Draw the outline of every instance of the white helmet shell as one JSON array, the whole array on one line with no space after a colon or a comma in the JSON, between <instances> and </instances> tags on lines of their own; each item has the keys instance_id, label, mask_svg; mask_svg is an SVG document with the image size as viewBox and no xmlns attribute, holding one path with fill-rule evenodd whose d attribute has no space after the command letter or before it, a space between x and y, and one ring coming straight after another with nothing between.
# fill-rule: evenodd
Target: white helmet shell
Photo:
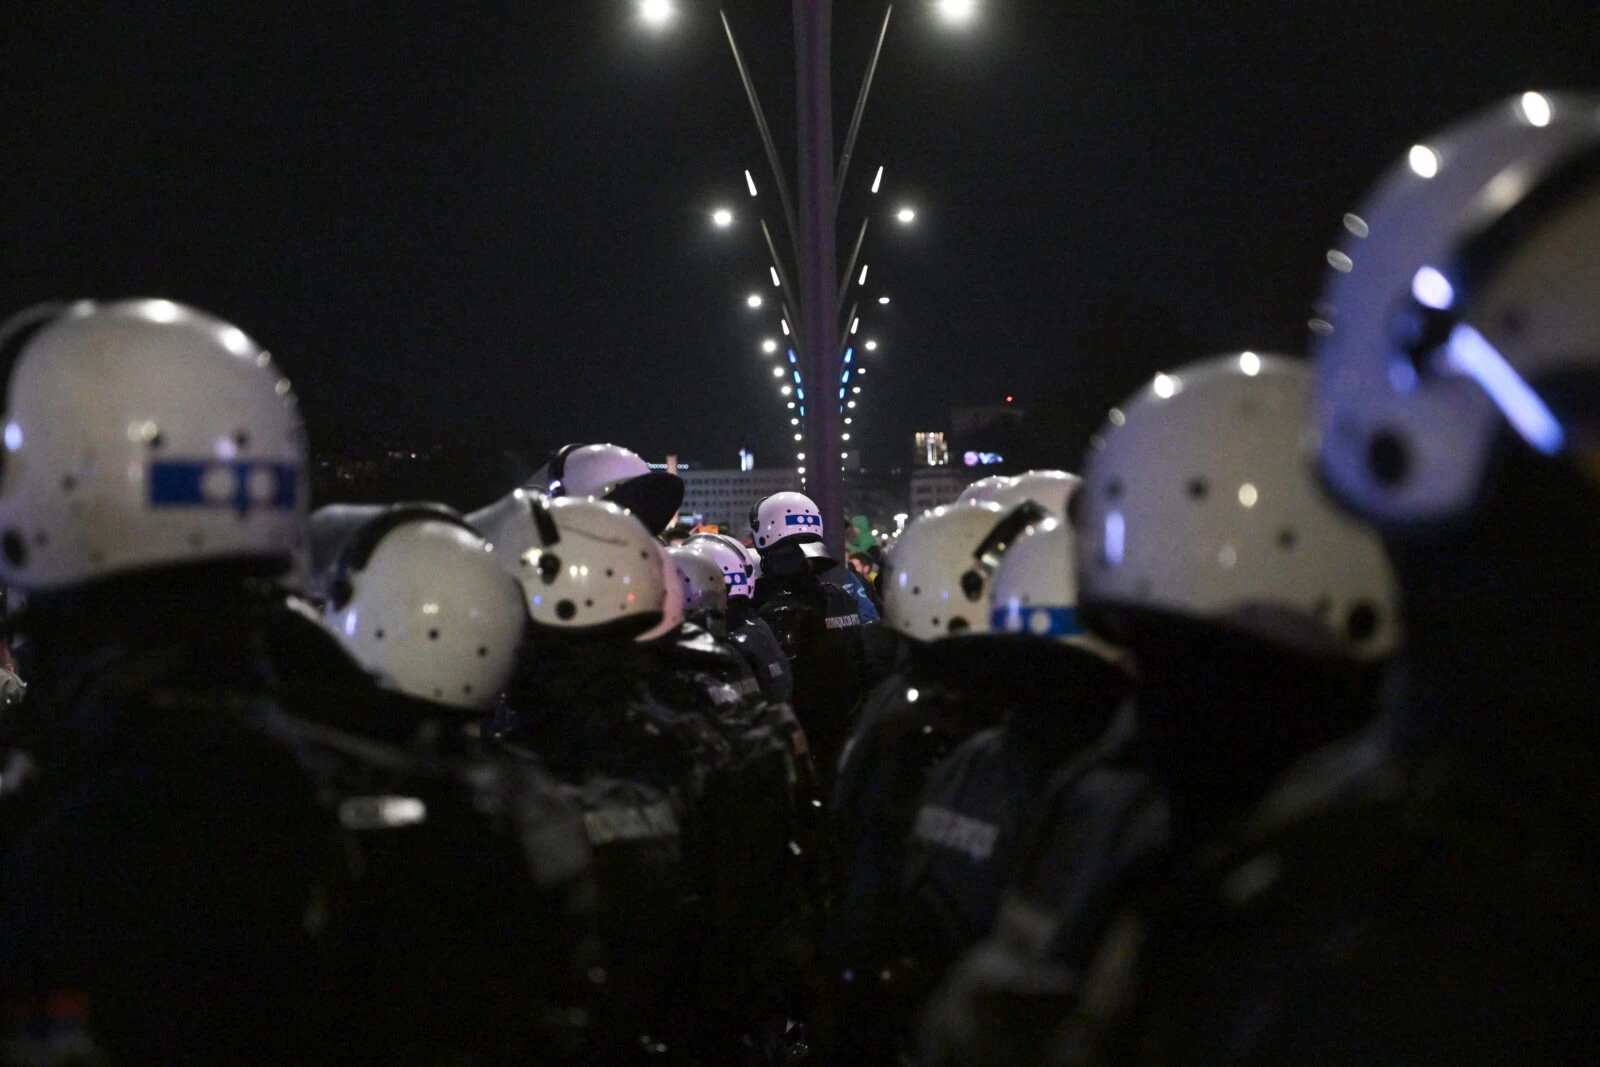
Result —
<instances>
[{"instance_id":1,"label":"white helmet shell","mask_svg":"<svg viewBox=\"0 0 1600 1067\"><path fill-rule=\"evenodd\" d=\"M748 598L753 595L756 571L755 558L741 543L729 536L720 534L697 534L687 540L684 545L698 550L718 566L723 575L727 598Z\"/></svg>"},{"instance_id":2,"label":"white helmet shell","mask_svg":"<svg viewBox=\"0 0 1600 1067\"><path fill-rule=\"evenodd\" d=\"M1394 575L1376 534L1339 510L1321 492L1311 464L1310 371L1304 364L1279 357L1246 353L1213 358L1162 375L1120 407L1121 419L1107 424L1089 461L1077 510L1078 581L1085 606L1141 609L1225 624L1271 640L1354 657L1375 657L1395 649L1400 632Z\"/></svg>"},{"instance_id":3,"label":"white helmet shell","mask_svg":"<svg viewBox=\"0 0 1600 1067\"><path fill-rule=\"evenodd\" d=\"M691 540L683 545L666 548L665 552L674 566L682 590L685 613L708 612L719 615L726 613L728 596L726 580L722 567L702 545Z\"/></svg>"},{"instance_id":4,"label":"white helmet shell","mask_svg":"<svg viewBox=\"0 0 1600 1067\"><path fill-rule=\"evenodd\" d=\"M1065 516L1071 499L1081 482L1078 476L1061 470L1031 470L1014 477L996 491L994 499L1003 506L1013 507L1030 500L1041 506L1052 515Z\"/></svg>"},{"instance_id":5,"label":"white helmet shell","mask_svg":"<svg viewBox=\"0 0 1600 1067\"><path fill-rule=\"evenodd\" d=\"M991 502L977 502L936 507L908 525L886 556L884 591L884 620L891 629L916 640L929 641L954 635L984 633L990 629L990 589L994 573L1010 542L1025 528L1045 517L1041 508L1031 505L1009 510Z\"/></svg>"},{"instance_id":6,"label":"white helmet shell","mask_svg":"<svg viewBox=\"0 0 1600 1067\"><path fill-rule=\"evenodd\" d=\"M436 513L404 507L379 517L352 540L342 561L338 592L328 611L328 625L353 658L385 686L418 698L463 709L485 710L493 706L512 676L528 618L519 583L489 555L487 543L477 533Z\"/></svg>"},{"instance_id":7,"label":"white helmet shell","mask_svg":"<svg viewBox=\"0 0 1600 1067\"><path fill-rule=\"evenodd\" d=\"M1010 487L1013 480L1010 476L1000 475L989 475L973 482L963 489L957 498L956 503L986 502L1002 503L1002 494Z\"/></svg>"},{"instance_id":8,"label":"white helmet shell","mask_svg":"<svg viewBox=\"0 0 1600 1067\"><path fill-rule=\"evenodd\" d=\"M1346 223L1313 320L1321 469L1331 488L1348 506L1379 523L1398 526L1447 520L1472 510L1483 490L1488 461L1502 427L1508 425L1534 448L1554 456L1568 444L1568 432L1539 388L1552 372L1594 368L1600 353L1600 178L1600 98L1527 93L1496 105L1414 147L1382 179Z\"/></svg>"},{"instance_id":9,"label":"white helmet shell","mask_svg":"<svg viewBox=\"0 0 1600 1067\"><path fill-rule=\"evenodd\" d=\"M493 555L505 568L520 577L523 570L521 561L524 553L539 544L531 512L531 501L539 495L531 490L517 489L493 503L468 515L468 522L483 534L490 544Z\"/></svg>"},{"instance_id":10,"label":"white helmet shell","mask_svg":"<svg viewBox=\"0 0 1600 1067\"><path fill-rule=\"evenodd\" d=\"M567 445L557 452L532 488L551 498L566 496L607 499L634 512L653 534L667 529L682 504L684 484L675 474L651 469L644 459L629 449L614 444Z\"/></svg>"},{"instance_id":11,"label":"white helmet shell","mask_svg":"<svg viewBox=\"0 0 1600 1067\"><path fill-rule=\"evenodd\" d=\"M657 624L635 638L639 643L648 643L671 633L679 628L685 620L685 590L675 564L665 549L658 547L657 554L662 572L663 594L661 617Z\"/></svg>"},{"instance_id":12,"label":"white helmet shell","mask_svg":"<svg viewBox=\"0 0 1600 1067\"><path fill-rule=\"evenodd\" d=\"M1115 661L1120 652L1085 630L1078 613L1075 534L1068 520L1051 514L1024 529L1006 551L995 574L991 589L991 631L998 633L1026 634L1076 646Z\"/></svg>"},{"instance_id":13,"label":"white helmet shell","mask_svg":"<svg viewBox=\"0 0 1600 1067\"><path fill-rule=\"evenodd\" d=\"M136 569L226 559L261 561L278 573L304 569L308 490L305 433L288 381L261 348L238 328L194 309L165 300L132 300L112 303L80 302L45 320L20 316L0 332L0 347L19 347L6 394L4 471L0 478L0 581L30 592L58 589Z\"/></svg>"},{"instance_id":14,"label":"white helmet shell","mask_svg":"<svg viewBox=\"0 0 1600 1067\"><path fill-rule=\"evenodd\" d=\"M825 537L823 520L815 502L801 492L783 491L768 496L757 505L752 522L755 546L758 551L766 551L780 544L793 541L820 542Z\"/></svg>"},{"instance_id":15,"label":"white helmet shell","mask_svg":"<svg viewBox=\"0 0 1600 1067\"><path fill-rule=\"evenodd\" d=\"M529 547L520 554L517 569L532 622L538 628L578 632L620 632L633 634L659 623L667 597L661 551L651 534L632 514L614 504L593 499L563 498L548 501L532 493L524 495Z\"/></svg>"}]
</instances>

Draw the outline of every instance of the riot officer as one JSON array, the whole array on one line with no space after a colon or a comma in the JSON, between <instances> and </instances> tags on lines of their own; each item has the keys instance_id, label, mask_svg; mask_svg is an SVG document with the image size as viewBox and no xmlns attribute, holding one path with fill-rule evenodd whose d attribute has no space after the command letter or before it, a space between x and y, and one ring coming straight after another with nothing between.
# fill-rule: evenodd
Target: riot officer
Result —
<instances>
[{"instance_id":1,"label":"riot officer","mask_svg":"<svg viewBox=\"0 0 1600 1067\"><path fill-rule=\"evenodd\" d=\"M12 624L28 638L30 700L7 717L0 809L0 979L6 1059L18 1062L246 1063L321 1059L336 1010L328 952L340 856L338 828L273 698L272 670L260 646L277 598L270 585L304 552L307 477L305 435L287 379L248 334L200 311L162 299L49 306L22 314L0 332L5 378L5 472L0 487L0 580L28 594L27 612Z\"/></svg>"},{"instance_id":2,"label":"riot officer","mask_svg":"<svg viewBox=\"0 0 1600 1067\"><path fill-rule=\"evenodd\" d=\"M721 569L726 594L726 627L729 640L745 659L768 702L790 704L793 694L793 681L787 658L768 624L750 611L756 576L756 560L742 544L731 537L719 534L701 534L690 538L686 544L701 551Z\"/></svg>"},{"instance_id":3,"label":"riot officer","mask_svg":"<svg viewBox=\"0 0 1600 1067\"><path fill-rule=\"evenodd\" d=\"M285 674L284 702L295 711L294 727L339 794L338 809L353 859L343 912L346 943L341 1000L349 1058L398 1063L505 1063L575 1055L594 1046L589 1024L607 1022L604 983L593 982L588 972L609 965L594 927L595 863L581 800L532 764L489 753L478 740L481 718L498 704L515 667L528 620L520 586L489 554L487 542L458 515L439 505L401 505L381 510L345 540L329 578L327 628L370 679L351 680L311 631L277 643Z\"/></svg>"},{"instance_id":4,"label":"riot officer","mask_svg":"<svg viewBox=\"0 0 1600 1067\"><path fill-rule=\"evenodd\" d=\"M1007 510L994 503L970 503L936 509L911 523L888 555L885 606L889 625L906 640L906 667L874 690L846 747L829 811L838 847L837 894L828 924L828 974L834 990L836 1058L871 1062L891 1054L892 1039L925 984L920 962L908 959L901 936L904 851L928 772L974 731L998 723L1005 709L992 685L995 661L988 646L977 639L990 629L989 585L1010 542L1044 514L1035 504Z\"/></svg>"},{"instance_id":5,"label":"riot officer","mask_svg":"<svg viewBox=\"0 0 1600 1067\"><path fill-rule=\"evenodd\" d=\"M1367 734L1303 766L1227 843L1193 865L1191 898L1209 905L1180 916L1164 894L1122 919L1146 940L1121 982L1097 971L1093 989L1111 991L1126 1010L1088 1018L1093 1053L1152 1062L1276 1059L1297 1062L1570 1062L1591 1059L1600 1045L1592 1005L1599 990L1592 962L1600 944L1593 781L1597 558L1600 506L1594 479L1600 322L1595 251L1600 232L1600 99L1525 92L1414 145L1349 216L1338 247L1351 269L1330 271L1323 293L1326 331L1314 335L1320 476L1339 501L1382 533L1400 578L1407 642L1387 715Z\"/></svg>"},{"instance_id":6,"label":"riot officer","mask_svg":"<svg viewBox=\"0 0 1600 1067\"><path fill-rule=\"evenodd\" d=\"M1398 644L1400 629L1392 571L1376 538L1324 500L1307 460L1311 376L1303 363L1245 351L1198 362L1161 375L1115 409L1097 439L1074 504L1080 618L1094 634L1134 650L1141 678L1127 726L1095 759L1067 764L1048 785L1035 828L1022 838L1010 895L997 916L995 932L952 975L950 992L927 1012L924 1057L935 1063L1048 1062L1079 1035L1072 1020L1090 1004L1094 960L1122 949L1116 915L1151 887L1174 882L1302 756L1362 726L1373 714L1381 665Z\"/></svg>"},{"instance_id":7,"label":"riot officer","mask_svg":"<svg viewBox=\"0 0 1600 1067\"><path fill-rule=\"evenodd\" d=\"M762 564L753 602L755 613L769 624L789 658L794 682L794 706L814 752L826 787L830 781L857 707L871 683L862 623L854 596L820 576L835 565L823 543L823 520L814 502L803 494L785 491L767 497L751 509L752 536Z\"/></svg>"},{"instance_id":8,"label":"riot officer","mask_svg":"<svg viewBox=\"0 0 1600 1067\"><path fill-rule=\"evenodd\" d=\"M1098 744L1131 687L1120 651L1087 633L1078 617L1072 529L1065 519L1050 514L1027 525L1002 557L990 591L991 633L974 639L982 649L984 699L1004 710L1002 722L973 735L930 772L905 848L899 923L903 948L931 981L990 930L1003 890L1009 884L1019 839L1032 826L1041 795L1059 769L1098 758ZM1066 477L1041 479L1047 488L1076 485ZM1067 499L1059 495L1052 501L1064 515Z\"/></svg>"}]
</instances>

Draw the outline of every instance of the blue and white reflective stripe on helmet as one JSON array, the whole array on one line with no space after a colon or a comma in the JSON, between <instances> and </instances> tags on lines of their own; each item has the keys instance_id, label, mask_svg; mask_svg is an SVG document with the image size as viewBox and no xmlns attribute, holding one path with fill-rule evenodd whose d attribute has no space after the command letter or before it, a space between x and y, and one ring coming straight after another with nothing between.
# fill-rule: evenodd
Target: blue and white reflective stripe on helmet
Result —
<instances>
[{"instance_id":1,"label":"blue and white reflective stripe on helmet","mask_svg":"<svg viewBox=\"0 0 1600 1067\"><path fill-rule=\"evenodd\" d=\"M785 519L785 526L813 526L820 527L822 523L820 515L812 514L786 514Z\"/></svg>"},{"instance_id":2,"label":"blue and white reflective stripe on helmet","mask_svg":"<svg viewBox=\"0 0 1600 1067\"><path fill-rule=\"evenodd\" d=\"M149 466L149 504L157 508L185 507L228 508L243 514L253 510L292 510L298 504L299 472L293 464L243 461L157 461Z\"/></svg>"},{"instance_id":3,"label":"blue and white reflective stripe on helmet","mask_svg":"<svg viewBox=\"0 0 1600 1067\"><path fill-rule=\"evenodd\" d=\"M991 629L998 631L1056 637L1077 636L1085 633L1075 607L1025 607L1014 602L1006 606L994 609L991 618Z\"/></svg>"}]
</instances>

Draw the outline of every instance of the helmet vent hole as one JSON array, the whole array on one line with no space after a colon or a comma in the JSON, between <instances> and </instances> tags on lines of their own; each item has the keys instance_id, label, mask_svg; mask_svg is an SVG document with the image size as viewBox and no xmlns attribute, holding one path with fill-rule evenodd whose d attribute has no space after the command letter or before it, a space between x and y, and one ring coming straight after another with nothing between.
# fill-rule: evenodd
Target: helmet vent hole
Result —
<instances>
[{"instance_id":1,"label":"helmet vent hole","mask_svg":"<svg viewBox=\"0 0 1600 1067\"><path fill-rule=\"evenodd\" d=\"M1378 629L1380 618L1380 614L1377 608L1369 602L1360 601L1351 608L1346 620L1346 631L1352 642L1361 643L1371 639Z\"/></svg>"},{"instance_id":2,"label":"helmet vent hole","mask_svg":"<svg viewBox=\"0 0 1600 1067\"><path fill-rule=\"evenodd\" d=\"M950 620L946 631L951 634L957 634L969 631L971 627L967 620L961 617L955 617Z\"/></svg>"},{"instance_id":3,"label":"helmet vent hole","mask_svg":"<svg viewBox=\"0 0 1600 1067\"><path fill-rule=\"evenodd\" d=\"M585 599L585 606L593 608L595 602L591 599Z\"/></svg>"},{"instance_id":4,"label":"helmet vent hole","mask_svg":"<svg viewBox=\"0 0 1600 1067\"><path fill-rule=\"evenodd\" d=\"M61 477L60 487L63 492L71 492L76 488L77 484L75 477L70 474Z\"/></svg>"},{"instance_id":5,"label":"helmet vent hole","mask_svg":"<svg viewBox=\"0 0 1600 1067\"><path fill-rule=\"evenodd\" d=\"M386 637L384 629L379 628L374 631L374 638L377 640L382 640Z\"/></svg>"},{"instance_id":6,"label":"helmet vent hole","mask_svg":"<svg viewBox=\"0 0 1600 1067\"><path fill-rule=\"evenodd\" d=\"M473 687L469 684L462 687L462 691L464 695L469 695L473 693Z\"/></svg>"},{"instance_id":7,"label":"helmet vent hole","mask_svg":"<svg viewBox=\"0 0 1600 1067\"><path fill-rule=\"evenodd\" d=\"M1121 498L1123 491L1123 482L1119 479L1113 479L1106 484L1105 489L1105 494L1108 499L1114 501Z\"/></svg>"},{"instance_id":8,"label":"helmet vent hole","mask_svg":"<svg viewBox=\"0 0 1600 1067\"><path fill-rule=\"evenodd\" d=\"M607 568L604 573L605 577L609 578L614 576L614 570L611 568Z\"/></svg>"},{"instance_id":9,"label":"helmet vent hole","mask_svg":"<svg viewBox=\"0 0 1600 1067\"><path fill-rule=\"evenodd\" d=\"M960 582L963 593L969 601L976 602L983 593L984 583L983 576L975 571L969 571L962 575Z\"/></svg>"},{"instance_id":10,"label":"helmet vent hole","mask_svg":"<svg viewBox=\"0 0 1600 1067\"><path fill-rule=\"evenodd\" d=\"M912 595L916 596L920 596L920 586L913 586L911 590Z\"/></svg>"},{"instance_id":11,"label":"helmet vent hole","mask_svg":"<svg viewBox=\"0 0 1600 1067\"><path fill-rule=\"evenodd\" d=\"M15 530L7 530L0 540L0 549L9 563L17 567L25 566L27 551L22 536Z\"/></svg>"},{"instance_id":12,"label":"helmet vent hole","mask_svg":"<svg viewBox=\"0 0 1600 1067\"><path fill-rule=\"evenodd\" d=\"M1393 487L1405 481L1409 475L1410 461L1409 449L1396 431L1386 429L1375 435L1368 448L1368 466L1375 478L1383 485Z\"/></svg>"},{"instance_id":13,"label":"helmet vent hole","mask_svg":"<svg viewBox=\"0 0 1600 1067\"><path fill-rule=\"evenodd\" d=\"M164 447L165 439L163 433L157 432L148 439L147 445L152 450L156 450Z\"/></svg>"},{"instance_id":14,"label":"helmet vent hole","mask_svg":"<svg viewBox=\"0 0 1600 1067\"><path fill-rule=\"evenodd\" d=\"M1205 499L1209 490L1208 482L1203 477L1193 477L1187 485L1187 492L1190 498L1198 502Z\"/></svg>"},{"instance_id":15,"label":"helmet vent hole","mask_svg":"<svg viewBox=\"0 0 1600 1067\"><path fill-rule=\"evenodd\" d=\"M564 599L559 601L556 607L556 614L558 618L564 621L572 619L576 613L576 606L574 602L568 599Z\"/></svg>"},{"instance_id":16,"label":"helmet vent hole","mask_svg":"<svg viewBox=\"0 0 1600 1067\"><path fill-rule=\"evenodd\" d=\"M247 431L241 429L235 433L234 440L237 447L242 450L247 449L250 445L251 440L250 435Z\"/></svg>"},{"instance_id":17,"label":"helmet vent hole","mask_svg":"<svg viewBox=\"0 0 1600 1067\"><path fill-rule=\"evenodd\" d=\"M477 654L479 658L485 658L488 654L488 650L487 646L480 646L477 650Z\"/></svg>"},{"instance_id":18,"label":"helmet vent hole","mask_svg":"<svg viewBox=\"0 0 1600 1067\"><path fill-rule=\"evenodd\" d=\"M1280 548L1286 551L1293 549L1297 541L1297 533L1293 528L1285 527L1279 531L1277 538L1277 542Z\"/></svg>"},{"instance_id":19,"label":"helmet vent hole","mask_svg":"<svg viewBox=\"0 0 1600 1067\"><path fill-rule=\"evenodd\" d=\"M440 631L437 629L430 629L428 632L428 638L431 640L438 640L440 636Z\"/></svg>"}]
</instances>

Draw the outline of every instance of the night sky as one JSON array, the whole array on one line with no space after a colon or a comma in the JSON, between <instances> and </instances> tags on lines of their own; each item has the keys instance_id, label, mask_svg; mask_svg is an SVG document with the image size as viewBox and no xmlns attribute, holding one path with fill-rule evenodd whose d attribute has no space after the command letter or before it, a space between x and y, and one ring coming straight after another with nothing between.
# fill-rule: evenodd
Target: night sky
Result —
<instances>
[{"instance_id":1,"label":"night sky","mask_svg":"<svg viewBox=\"0 0 1600 1067\"><path fill-rule=\"evenodd\" d=\"M773 466L793 450L761 337L777 335L776 315L743 307L746 292L772 293L753 210L778 221L764 159L712 4L686 0L670 33L645 33L624 0L377 4L10 2L0 14L0 104L7 159L0 171L0 299L8 311L45 297L160 295L190 302L232 319L272 349L296 383L317 441L446 442L469 449L604 439L730 467L742 445ZM917 0L899 0L841 212L841 232L875 211L869 292L893 295L887 310L870 303L862 334L877 337L857 425L869 465L901 460L912 429L945 427L950 404L1015 396L1068 467L1103 410L1154 370L1232 346L1297 351L1336 223L1385 164L1438 125L1514 91L1600 84L1600 21L1585 4L1268 2L986 0L975 27L950 32ZM792 145L793 76L787 3L734 0L729 7L781 145ZM835 39L836 138L842 137L882 4L838 0ZM714 233L707 213L724 202L741 213L734 231ZM919 210L917 226L902 231L886 215L904 202ZM888 167L882 196L865 193L878 164ZM752 202L742 187L747 166L764 194Z\"/></svg>"}]
</instances>

